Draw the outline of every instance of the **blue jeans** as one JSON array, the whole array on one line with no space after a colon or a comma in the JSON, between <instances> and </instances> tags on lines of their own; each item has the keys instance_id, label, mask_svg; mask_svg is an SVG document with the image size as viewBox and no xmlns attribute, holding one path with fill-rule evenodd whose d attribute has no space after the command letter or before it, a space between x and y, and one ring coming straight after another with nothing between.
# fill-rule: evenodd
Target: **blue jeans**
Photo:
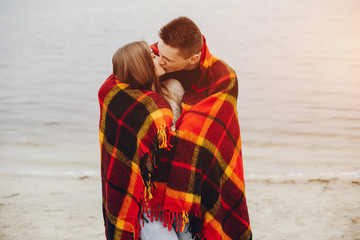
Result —
<instances>
[{"instance_id":1,"label":"blue jeans","mask_svg":"<svg viewBox=\"0 0 360 240\"><path fill-rule=\"evenodd\" d=\"M169 231L168 227L163 227L163 222L161 221L155 221L151 222L151 220L144 214L145 219L149 221L148 222L144 221L144 227L141 228L140 235L140 239L143 240L189 240L193 239L191 234L188 230L189 226L189 223L185 224L185 227L183 232L176 232L177 224L178 224L175 218L174 222L171 228L171 231Z\"/></svg>"}]
</instances>

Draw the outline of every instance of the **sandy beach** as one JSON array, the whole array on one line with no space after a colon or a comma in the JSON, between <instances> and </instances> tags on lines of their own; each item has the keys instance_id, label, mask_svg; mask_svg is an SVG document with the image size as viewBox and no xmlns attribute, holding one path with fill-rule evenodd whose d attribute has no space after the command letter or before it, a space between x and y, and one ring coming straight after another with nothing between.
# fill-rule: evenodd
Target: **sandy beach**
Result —
<instances>
[{"instance_id":1,"label":"sandy beach","mask_svg":"<svg viewBox=\"0 0 360 240\"><path fill-rule=\"evenodd\" d=\"M51 239L55 240L92 239L105 239L104 235L101 208L101 191L100 178L96 177L44 176L36 176L32 175L24 176L17 176L1 175L0 227L0 239L8 240L31 239Z\"/></svg>"},{"instance_id":2,"label":"sandy beach","mask_svg":"<svg viewBox=\"0 0 360 240\"><path fill-rule=\"evenodd\" d=\"M340 239L355 240L360 239L360 182L348 179L312 179L308 180L283 180L279 181L263 180L248 180L246 191L254 238L259 240L274 239L316 239L321 240ZM95 176L69 176L7 175L0 175L1 182L0 209L0 239L8 240L29 239L48 239L59 240L76 239L80 240L105 239L101 209L101 191L100 178Z\"/></svg>"}]
</instances>

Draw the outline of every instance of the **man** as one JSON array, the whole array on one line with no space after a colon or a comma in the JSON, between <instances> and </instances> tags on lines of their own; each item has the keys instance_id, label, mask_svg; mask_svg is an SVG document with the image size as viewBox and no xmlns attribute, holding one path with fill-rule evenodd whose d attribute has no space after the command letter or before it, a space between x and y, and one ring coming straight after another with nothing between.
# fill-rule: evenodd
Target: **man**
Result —
<instances>
[{"instance_id":1,"label":"man","mask_svg":"<svg viewBox=\"0 0 360 240\"><path fill-rule=\"evenodd\" d=\"M182 104L183 111L176 125L176 130L172 135L172 148L170 154L164 155L153 175L155 184L153 205L161 206L164 213L164 226L170 226L175 218L185 223L189 215L190 223L189 231L197 238L206 239L251 239L252 237L245 196L245 189L243 171L240 133L236 107L236 102L238 91L238 86L236 74L226 63L211 55L207 47L205 39L194 22L185 17L180 17L171 21L159 31L159 42L151 46L154 53L159 56L159 62L167 72L161 79L176 79L180 81L185 91ZM164 177L164 172L168 173Z\"/></svg>"}]
</instances>

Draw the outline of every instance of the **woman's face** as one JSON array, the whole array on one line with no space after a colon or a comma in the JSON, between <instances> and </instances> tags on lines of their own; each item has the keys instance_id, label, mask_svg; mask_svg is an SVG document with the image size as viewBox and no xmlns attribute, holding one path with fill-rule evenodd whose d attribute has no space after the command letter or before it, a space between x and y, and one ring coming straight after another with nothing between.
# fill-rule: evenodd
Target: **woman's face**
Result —
<instances>
[{"instance_id":1,"label":"woman's face","mask_svg":"<svg viewBox=\"0 0 360 240\"><path fill-rule=\"evenodd\" d=\"M159 57L152 53L152 55L155 67L155 71L158 78L159 77L165 74L166 72L164 68L159 64Z\"/></svg>"}]
</instances>

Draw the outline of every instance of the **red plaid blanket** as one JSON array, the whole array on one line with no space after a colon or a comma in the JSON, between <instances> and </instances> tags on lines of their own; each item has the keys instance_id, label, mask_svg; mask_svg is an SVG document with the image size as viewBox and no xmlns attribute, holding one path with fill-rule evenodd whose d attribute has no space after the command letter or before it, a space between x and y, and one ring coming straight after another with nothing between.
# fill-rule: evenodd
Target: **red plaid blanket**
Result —
<instances>
[{"instance_id":1,"label":"red plaid blanket","mask_svg":"<svg viewBox=\"0 0 360 240\"><path fill-rule=\"evenodd\" d=\"M169 155L164 155L164 159L154 173L155 187L152 192L154 197L151 201L152 217L157 218L159 209L163 209L164 215L164 226L170 226L174 218L178 218L182 224L187 221L187 215L190 219L190 231L201 239L252 239L245 194L240 131L237 113L237 104L238 84L236 74L227 64L210 54L204 39L200 68L187 73L183 71L170 74L165 77L178 79L183 85L185 89L185 93L183 101L183 112L176 125L177 129L172 138L171 143L173 147ZM151 46L155 53L159 53L156 44Z\"/></svg>"},{"instance_id":2,"label":"red plaid blanket","mask_svg":"<svg viewBox=\"0 0 360 240\"><path fill-rule=\"evenodd\" d=\"M145 162L149 153L152 157L152 161L155 161L155 156L159 148L167 148L167 136L172 120L172 113L169 105L161 96L156 93L149 91L141 91L130 88L128 84L119 82L114 75L111 75L100 88L99 92L100 114L99 133L100 137L101 159L101 168L103 199L103 214L105 225L107 239L139 239L139 233L140 229L139 220L140 214L145 202L151 197L147 192L151 187L150 174L147 170Z\"/></svg>"}]
</instances>

